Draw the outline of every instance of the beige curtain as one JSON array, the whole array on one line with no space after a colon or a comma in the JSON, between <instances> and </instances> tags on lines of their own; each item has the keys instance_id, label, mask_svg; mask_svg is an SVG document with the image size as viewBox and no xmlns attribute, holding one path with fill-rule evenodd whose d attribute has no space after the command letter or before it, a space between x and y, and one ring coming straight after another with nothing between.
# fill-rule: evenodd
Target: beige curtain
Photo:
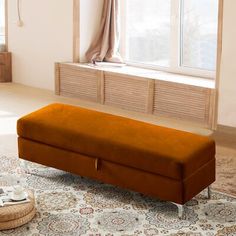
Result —
<instances>
[{"instance_id":1,"label":"beige curtain","mask_svg":"<svg viewBox=\"0 0 236 236\"><path fill-rule=\"evenodd\" d=\"M118 51L119 43L119 0L104 0L103 12L102 15L101 24L97 35L94 41L91 45L86 54L88 61L93 62L99 61L100 62L104 61L109 62L114 62L118 63L122 62L122 59Z\"/></svg>"}]
</instances>

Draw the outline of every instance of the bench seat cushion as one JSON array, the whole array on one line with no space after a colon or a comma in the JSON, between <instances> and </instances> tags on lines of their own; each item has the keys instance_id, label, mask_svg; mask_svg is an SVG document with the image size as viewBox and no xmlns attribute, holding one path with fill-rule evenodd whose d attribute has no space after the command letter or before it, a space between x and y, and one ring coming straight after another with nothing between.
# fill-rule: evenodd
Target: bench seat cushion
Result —
<instances>
[{"instance_id":1,"label":"bench seat cushion","mask_svg":"<svg viewBox=\"0 0 236 236\"><path fill-rule=\"evenodd\" d=\"M142 170L152 173L157 174L178 180L182 180L189 177L200 168L215 158L215 142L207 137L158 126L126 118L73 106L62 104L52 104L17 120L17 130L19 137L66 150L82 154Z\"/></svg>"}]
</instances>

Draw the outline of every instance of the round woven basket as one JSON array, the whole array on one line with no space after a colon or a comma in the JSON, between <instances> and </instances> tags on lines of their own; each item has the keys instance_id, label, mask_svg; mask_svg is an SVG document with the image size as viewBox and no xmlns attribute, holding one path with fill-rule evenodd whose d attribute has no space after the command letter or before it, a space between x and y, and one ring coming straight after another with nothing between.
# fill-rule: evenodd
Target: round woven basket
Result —
<instances>
[{"instance_id":1,"label":"round woven basket","mask_svg":"<svg viewBox=\"0 0 236 236\"><path fill-rule=\"evenodd\" d=\"M3 230L15 228L27 223L28 222L33 218L36 212L35 205L35 201L34 196L32 192L28 192L29 196L30 202L22 204L15 205L2 207L0 209L0 230Z\"/></svg>"},{"instance_id":2,"label":"round woven basket","mask_svg":"<svg viewBox=\"0 0 236 236\"><path fill-rule=\"evenodd\" d=\"M0 222L0 230L7 230L11 229L16 228L23 225L27 223L33 219L36 213L36 209L34 207L31 212L30 212L26 215L22 217L17 219L4 222Z\"/></svg>"}]
</instances>

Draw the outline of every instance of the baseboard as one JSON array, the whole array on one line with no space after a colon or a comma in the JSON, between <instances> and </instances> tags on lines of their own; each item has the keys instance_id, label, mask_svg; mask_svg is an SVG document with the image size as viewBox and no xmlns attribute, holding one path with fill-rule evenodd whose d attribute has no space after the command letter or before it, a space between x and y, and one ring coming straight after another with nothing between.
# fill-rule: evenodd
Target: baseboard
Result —
<instances>
[{"instance_id":1,"label":"baseboard","mask_svg":"<svg viewBox=\"0 0 236 236\"><path fill-rule=\"evenodd\" d=\"M223 125L217 125L217 129L216 132L218 132L232 134L236 135L236 127L227 126Z\"/></svg>"},{"instance_id":2,"label":"baseboard","mask_svg":"<svg viewBox=\"0 0 236 236\"><path fill-rule=\"evenodd\" d=\"M217 125L217 129L213 132L213 136L218 136L223 135L229 137L227 138L232 138L236 139L236 127L232 127L223 125Z\"/></svg>"}]
</instances>

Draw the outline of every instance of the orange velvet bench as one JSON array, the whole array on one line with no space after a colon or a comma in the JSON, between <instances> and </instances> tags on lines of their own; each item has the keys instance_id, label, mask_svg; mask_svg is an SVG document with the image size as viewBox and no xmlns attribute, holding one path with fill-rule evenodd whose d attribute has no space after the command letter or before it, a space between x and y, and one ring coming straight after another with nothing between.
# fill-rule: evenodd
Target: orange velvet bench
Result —
<instances>
[{"instance_id":1,"label":"orange velvet bench","mask_svg":"<svg viewBox=\"0 0 236 236\"><path fill-rule=\"evenodd\" d=\"M122 117L63 104L52 104L19 119L17 123L19 157L25 160L38 163L102 181L108 183L156 197L162 200L170 201L177 204L179 208L179 216L182 216L182 205L213 183L215 179L215 142L207 137L172 129L158 126Z\"/></svg>"}]
</instances>

